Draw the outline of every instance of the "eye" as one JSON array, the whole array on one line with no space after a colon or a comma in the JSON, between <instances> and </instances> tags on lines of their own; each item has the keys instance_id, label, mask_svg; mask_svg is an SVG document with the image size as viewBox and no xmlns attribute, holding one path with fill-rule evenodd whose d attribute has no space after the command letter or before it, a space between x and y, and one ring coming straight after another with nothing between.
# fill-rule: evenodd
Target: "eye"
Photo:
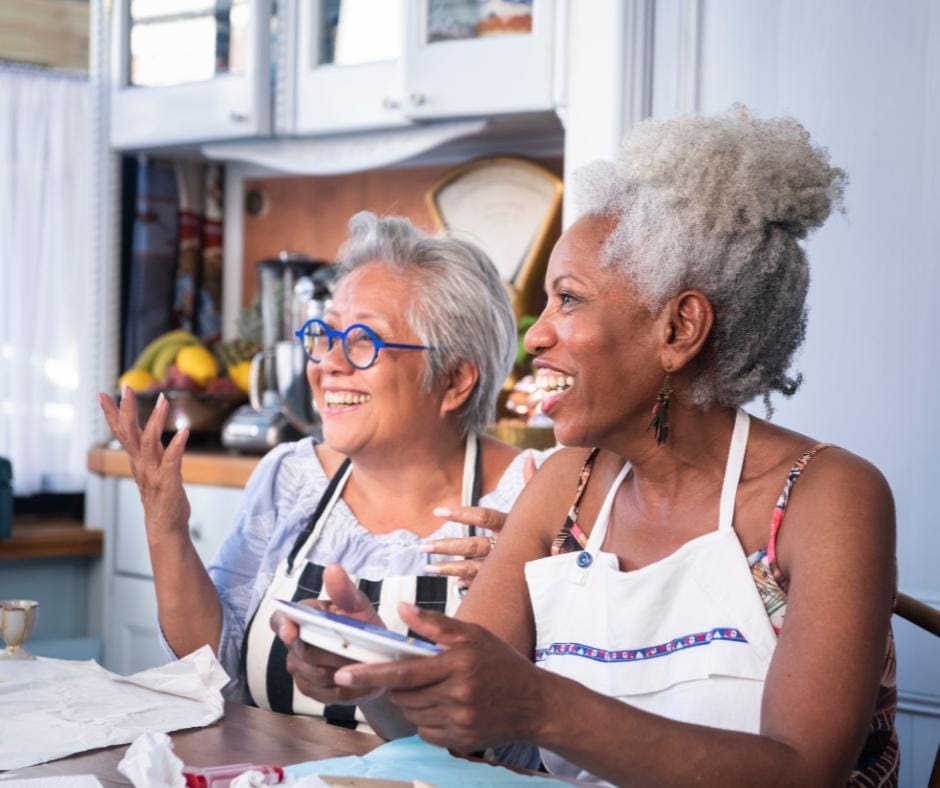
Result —
<instances>
[{"instance_id":1,"label":"eye","mask_svg":"<svg viewBox=\"0 0 940 788\"><path fill-rule=\"evenodd\" d=\"M565 290L559 291L558 298L560 303L563 308L572 306L580 300L577 296L570 292Z\"/></svg>"}]
</instances>

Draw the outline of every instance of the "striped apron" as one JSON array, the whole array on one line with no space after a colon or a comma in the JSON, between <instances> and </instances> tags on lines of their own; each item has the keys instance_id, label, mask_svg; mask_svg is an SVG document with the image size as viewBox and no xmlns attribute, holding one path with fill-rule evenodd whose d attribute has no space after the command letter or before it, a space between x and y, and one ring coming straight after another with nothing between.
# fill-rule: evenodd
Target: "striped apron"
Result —
<instances>
[{"instance_id":1,"label":"striped apron","mask_svg":"<svg viewBox=\"0 0 940 788\"><path fill-rule=\"evenodd\" d=\"M299 692L286 668L287 649L271 629L269 622L274 611L273 600L280 598L298 601L309 599L327 599L323 584L324 566L307 560L322 533L350 475L352 462L346 458L331 480L306 526L297 538L288 556L278 567L275 576L250 620L243 643L241 664L251 704L262 708L284 713L325 717L327 722L349 728L368 729L361 711L353 704L323 704ZM433 576L393 576L372 580L350 576L370 600L387 627L396 632L409 633L398 614L398 603L403 601L453 616L463 596L457 578ZM482 486L481 457L477 436L471 433L467 438L461 499L461 505L478 505ZM472 536L477 532L473 526L463 526L463 536Z\"/></svg>"}]
</instances>

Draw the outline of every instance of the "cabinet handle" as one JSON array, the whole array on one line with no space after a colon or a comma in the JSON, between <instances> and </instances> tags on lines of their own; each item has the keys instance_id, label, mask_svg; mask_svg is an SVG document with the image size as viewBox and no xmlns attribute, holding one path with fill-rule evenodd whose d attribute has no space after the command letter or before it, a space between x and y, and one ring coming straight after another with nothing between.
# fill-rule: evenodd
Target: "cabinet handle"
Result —
<instances>
[{"instance_id":1,"label":"cabinet handle","mask_svg":"<svg viewBox=\"0 0 940 788\"><path fill-rule=\"evenodd\" d=\"M230 120L237 123L245 123L250 121L251 116L247 113L236 111L230 111Z\"/></svg>"},{"instance_id":2,"label":"cabinet handle","mask_svg":"<svg viewBox=\"0 0 940 788\"><path fill-rule=\"evenodd\" d=\"M392 111L399 110L401 107L401 103L399 100L389 97L385 97L382 101L382 106L385 110Z\"/></svg>"},{"instance_id":3,"label":"cabinet handle","mask_svg":"<svg viewBox=\"0 0 940 788\"><path fill-rule=\"evenodd\" d=\"M189 527L189 533L192 541L196 542L201 540L203 535L202 526L198 524L191 524Z\"/></svg>"},{"instance_id":4,"label":"cabinet handle","mask_svg":"<svg viewBox=\"0 0 940 788\"><path fill-rule=\"evenodd\" d=\"M413 106L421 106L427 103L427 97L425 94L416 92L410 95L410 101Z\"/></svg>"}]
</instances>

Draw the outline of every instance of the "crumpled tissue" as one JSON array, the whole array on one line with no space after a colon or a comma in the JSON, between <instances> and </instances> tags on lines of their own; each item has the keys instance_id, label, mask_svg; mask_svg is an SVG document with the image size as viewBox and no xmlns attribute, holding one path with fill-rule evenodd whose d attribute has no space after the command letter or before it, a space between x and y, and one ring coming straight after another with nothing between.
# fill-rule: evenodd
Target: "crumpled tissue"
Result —
<instances>
[{"instance_id":1,"label":"crumpled tissue","mask_svg":"<svg viewBox=\"0 0 940 788\"><path fill-rule=\"evenodd\" d=\"M18 769L92 749L127 743L147 732L166 732L209 725L222 717L224 702L220 691L230 679L207 645L185 657L162 666L124 677L109 672L93 661L73 661L39 658L35 660L0 661L0 704L5 712L0 718L0 770Z\"/></svg>"},{"instance_id":2,"label":"crumpled tissue","mask_svg":"<svg viewBox=\"0 0 940 788\"><path fill-rule=\"evenodd\" d=\"M153 788L185 788L186 782L182 772L185 764L173 753L173 745L169 736L160 732L146 732L140 736L131 744L117 768L134 786Z\"/></svg>"}]
</instances>

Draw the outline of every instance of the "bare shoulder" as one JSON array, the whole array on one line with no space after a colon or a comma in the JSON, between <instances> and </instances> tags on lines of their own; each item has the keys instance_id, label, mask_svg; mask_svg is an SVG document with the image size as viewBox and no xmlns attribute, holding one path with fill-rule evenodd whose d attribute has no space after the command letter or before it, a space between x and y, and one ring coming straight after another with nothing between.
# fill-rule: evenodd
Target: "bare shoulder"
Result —
<instances>
[{"instance_id":1,"label":"bare shoulder","mask_svg":"<svg viewBox=\"0 0 940 788\"><path fill-rule=\"evenodd\" d=\"M549 544L558 530L563 524L566 513L572 502L577 488L580 471L590 453L590 449L578 448L563 448L550 455L543 463L524 489L511 513L507 527L523 528L530 532L537 530L543 544Z\"/></svg>"}]
</instances>

